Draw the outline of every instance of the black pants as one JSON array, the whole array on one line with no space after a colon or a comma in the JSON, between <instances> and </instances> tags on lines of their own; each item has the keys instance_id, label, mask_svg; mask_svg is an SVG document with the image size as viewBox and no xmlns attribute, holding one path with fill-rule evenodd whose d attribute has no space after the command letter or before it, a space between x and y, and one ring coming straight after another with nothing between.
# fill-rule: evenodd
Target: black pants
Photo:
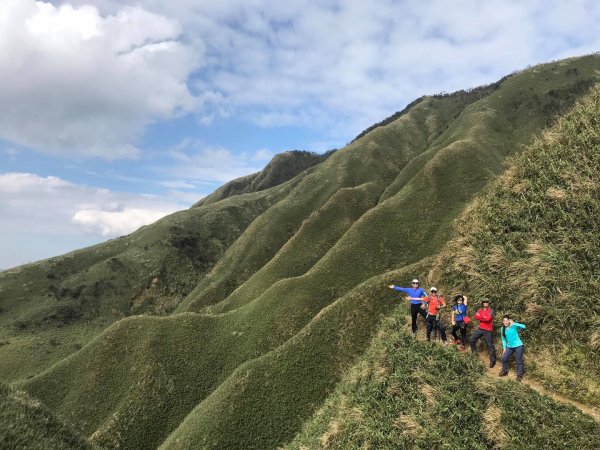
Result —
<instances>
[{"instance_id":1,"label":"black pants","mask_svg":"<svg viewBox=\"0 0 600 450\"><path fill-rule=\"evenodd\" d=\"M410 306L412 322L412 333L416 333L418 328L417 325L417 314L421 314L426 321L427 315L425 311L425 310L421 308L421 304L412 304L411 302Z\"/></svg>"},{"instance_id":2,"label":"black pants","mask_svg":"<svg viewBox=\"0 0 600 450\"><path fill-rule=\"evenodd\" d=\"M445 342L447 338L446 339L445 329L441 321L434 315L428 315L426 319L427 323L427 340L430 340L431 336L431 332L434 328L434 327L438 329L442 340Z\"/></svg>"},{"instance_id":3,"label":"black pants","mask_svg":"<svg viewBox=\"0 0 600 450\"><path fill-rule=\"evenodd\" d=\"M467 343L466 334L467 336L466 328L466 324L462 321L456 321L456 324L453 326L451 334L455 340L459 340L458 339L457 331L460 330L461 336L461 344L465 347Z\"/></svg>"},{"instance_id":4,"label":"black pants","mask_svg":"<svg viewBox=\"0 0 600 450\"><path fill-rule=\"evenodd\" d=\"M481 328L477 328L471 336L470 341L471 350L476 353L476 343L481 337L485 337L486 343L487 344L490 361L490 363L496 363L496 353L493 341L493 335L491 331L483 330Z\"/></svg>"}]
</instances>

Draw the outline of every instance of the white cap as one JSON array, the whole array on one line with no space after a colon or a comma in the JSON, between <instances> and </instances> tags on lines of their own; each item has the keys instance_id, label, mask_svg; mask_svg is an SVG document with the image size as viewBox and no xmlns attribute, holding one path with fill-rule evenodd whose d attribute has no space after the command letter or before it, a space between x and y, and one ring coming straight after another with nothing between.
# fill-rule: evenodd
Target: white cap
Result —
<instances>
[{"instance_id":1,"label":"white cap","mask_svg":"<svg viewBox=\"0 0 600 450\"><path fill-rule=\"evenodd\" d=\"M412 280L412 283L419 283L419 280L415 278L415 279Z\"/></svg>"},{"instance_id":2,"label":"white cap","mask_svg":"<svg viewBox=\"0 0 600 450\"><path fill-rule=\"evenodd\" d=\"M430 289L430 291L434 291L437 292L437 288L432 286Z\"/></svg>"}]
</instances>

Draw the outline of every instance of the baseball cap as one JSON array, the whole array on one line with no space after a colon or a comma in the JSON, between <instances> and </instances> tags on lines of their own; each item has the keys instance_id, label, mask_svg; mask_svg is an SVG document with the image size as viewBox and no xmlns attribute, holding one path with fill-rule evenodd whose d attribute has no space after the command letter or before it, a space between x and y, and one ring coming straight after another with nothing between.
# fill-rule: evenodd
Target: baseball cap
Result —
<instances>
[{"instance_id":1,"label":"baseball cap","mask_svg":"<svg viewBox=\"0 0 600 450\"><path fill-rule=\"evenodd\" d=\"M413 279L411 283L415 283L419 284L419 280L415 278L416 279Z\"/></svg>"},{"instance_id":2,"label":"baseball cap","mask_svg":"<svg viewBox=\"0 0 600 450\"><path fill-rule=\"evenodd\" d=\"M432 292L437 292L437 288L435 287L431 287L430 290Z\"/></svg>"}]
</instances>

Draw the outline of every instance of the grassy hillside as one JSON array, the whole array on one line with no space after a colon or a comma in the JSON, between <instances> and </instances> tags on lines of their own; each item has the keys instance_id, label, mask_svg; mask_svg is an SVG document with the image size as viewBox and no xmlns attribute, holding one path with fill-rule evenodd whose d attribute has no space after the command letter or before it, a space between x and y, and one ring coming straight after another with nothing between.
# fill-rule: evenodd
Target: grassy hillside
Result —
<instances>
[{"instance_id":1,"label":"grassy hillside","mask_svg":"<svg viewBox=\"0 0 600 450\"><path fill-rule=\"evenodd\" d=\"M401 307L380 329L365 355L348 373L335 391L291 443L285 446L285 450L332 449L358 449L461 448L478 449L503 448L536 449L547 448L572 449L597 449L600 445L600 428L592 419L571 406L557 403L514 381L505 381L487 376L481 363L468 353L456 352L454 348L416 341L405 330L405 310Z\"/></svg>"},{"instance_id":2,"label":"grassy hillside","mask_svg":"<svg viewBox=\"0 0 600 450\"><path fill-rule=\"evenodd\" d=\"M227 248L255 218L287 194L292 187L300 178L259 193L226 199L215 205L190 209L173 214L124 237L86 249L0 273L0 379L13 380L35 374L79 349L93 337L115 321L133 314L169 314L211 267L220 259Z\"/></svg>"},{"instance_id":3,"label":"grassy hillside","mask_svg":"<svg viewBox=\"0 0 600 450\"><path fill-rule=\"evenodd\" d=\"M317 316L295 337L257 360L252 359L263 350L255 344L257 331L252 329L242 320L237 321L229 315L214 317L188 313L169 317L139 317L122 320L107 330L92 343L48 372L25 382L26 389L38 398L52 399L56 411L96 444L109 447L138 448L152 448L157 446L185 419L189 412L208 398L221 400L218 392L227 392L231 382L236 388L239 374L250 383L254 377L274 376L269 393L271 404L288 411L283 415L277 415L280 424L293 417L296 426L300 425L298 413L307 416L341 376L340 368L349 364L366 345L381 316L387 313L396 302L385 286L394 277L409 277L412 271L425 271L425 265L374 278L363 284ZM255 422L248 422L237 432L231 433L246 417L235 414L240 406L237 401L226 406L219 402L216 411L200 406L196 410L220 420L209 425L228 428L223 432L215 432L215 436L244 447L248 437L244 431ZM266 401L264 387L260 389L243 390L244 395L256 394L255 403ZM298 369L311 360L312 374ZM294 429L287 423L284 429L290 438ZM282 434L282 428L272 427L268 433ZM298 396L302 390L308 394L303 402ZM220 448L227 448L227 444L219 442ZM250 375L248 367L255 368Z\"/></svg>"},{"instance_id":4,"label":"grassy hillside","mask_svg":"<svg viewBox=\"0 0 600 450\"><path fill-rule=\"evenodd\" d=\"M600 264L600 106L600 86L595 86L590 95L524 151L510 160L510 167L458 221L458 237L451 241L435 266L432 275L442 280L444 285L471 292L474 298L489 297L500 313L512 313L517 320L527 324L528 351L534 362L531 366L532 371L547 387L594 406L600 406L600 307L595 299L600 283L598 268Z\"/></svg>"},{"instance_id":5,"label":"grassy hillside","mask_svg":"<svg viewBox=\"0 0 600 450\"><path fill-rule=\"evenodd\" d=\"M73 355L19 385L52 407L98 445L127 448L154 448L158 446L188 448L274 448L290 441L365 349L380 321L398 301L385 286L392 282L403 284L416 275L426 280L435 256L454 234L453 223L476 194L504 169L505 158L518 150L577 100L600 75L600 57L593 56L544 65L516 74L489 88L446 96L425 97L393 121L378 127L286 183L262 191L234 196L184 212L191 222L180 222L178 232L187 237L199 228L207 232L178 242L194 256L215 234L225 238L213 242L218 249L203 270L177 270L179 261L173 261L173 272L196 276L191 283L171 284L173 313L167 317L136 316L119 320ZM156 283L149 277L141 297L151 299L138 311L155 313L164 298L151 296ZM12 364L20 359L15 346L1 353ZM196 214L212 218L207 222L198 219Z\"/></svg>"},{"instance_id":6,"label":"grassy hillside","mask_svg":"<svg viewBox=\"0 0 600 450\"><path fill-rule=\"evenodd\" d=\"M243 177L239 178L227 183L213 192L213 193L196 203L193 207L197 207L217 202L231 196L260 191L279 185L293 178L297 175L313 166L322 162L336 150L333 150L324 154L319 154L311 152L294 150L296 151L288 151L275 155L273 158L262 171Z\"/></svg>"},{"instance_id":7,"label":"grassy hillside","mask_svg":"<svg viewBox=\"0 0 600 450\"><path fill-rule=\"evenodd\" d=\"M358 286L322 310L298 333L282 345L270 352L241 366L207 398L194 409L160 448L238 448L251 449L274 448L292 438L303 422L310 417L316 406L322 403L328 394L340 380L345 370L366 348L382 317L387 316L398 303L387 287L391 280L408 278L415 272L422 273L431 261L425 260L417 264L371 278ZM239 412L240 408L246 412L242 416ZM248 413L254 417L250 421Z\"/></svg>"},{"instance_id":8,"label":"grassy hillside","mask_svg":"<svg viewBox=\"0 0 600 450\"><path fill-rule=\"evenodd\" d=\"M94 448L86 440L75 432L67 425L60 420L46 407L23 391L19 391L0 382L0 448L7 449L51 449L55 450L78 449L90 449Z\"/></svg>"},{"instance_id":9,"label":"grassy hillside","mask_svg":"<svg viewBox=\"0 0 600 450\"><path fill-rule=\"evenodd\" d=\"M344 247L354 254L359 248L364 250L361 260L354 262L352 255L346 255L337 272L353 274L354 284L359 280L364 266L363 278L392 268L399 261L409 264L428 254L444 242L450 233L449 222L492 176L501 172L504 158L529 140L589 87L597 77L598 56L541 66L510 77L483 99L478 91L445 97L425 98L394 122L376 129L334 154L301 181L287 198L262 215L246 230L214 268L198 285L176 311L200 311L203 307L225 300L235 289L236 304L254 300L256 291L266 291L271 284L263 284L261 289L246 281L270 261L299 228L310 212L320 209L336 190L368 182L374 183L373 190L380 193L378 203L347 234L337 248ZM413 243L427 248L412 251ZM343 268L351 260L352 268ZM396 227L392 233L389 225Z\"/></svg>"}]
</instances>

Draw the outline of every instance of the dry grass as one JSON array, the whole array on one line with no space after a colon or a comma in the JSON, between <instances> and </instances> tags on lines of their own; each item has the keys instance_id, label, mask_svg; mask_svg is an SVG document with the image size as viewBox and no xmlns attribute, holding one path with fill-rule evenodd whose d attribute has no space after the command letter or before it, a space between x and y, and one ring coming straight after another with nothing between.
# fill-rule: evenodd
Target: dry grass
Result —
<instances>
[{"instance_id":1,"label":"dry grass","mask_svg":"<svg viewBox=\"0 0 600 450\"><path fill-rule=\"evenodd\" d=\"M419 386L419 392L423 394L425 397L428 407L433 408L437 403L437 399L439 395L439 391L428 383L421 383Z\"/></svg>"},{"instance_id":2,"label":"dry grass","mask_svg":"<svg viewBox=\"0 0 600 450\"><path fill-rule=\"evenodd\" d=\"M338 420L333 420L329 425L328 430L321 436L320 443L322 448L326 448L330 445L331 440L335 438L335 436L339 434L341 429L341 422Z\"/></svg>"},{"instance_id":3,"label":"dry grass","mask_svg":"<svg viewBox=\"0 0 600 450\"><path fill-rule=\"evenodd\" d=\"M394 428L398 429L401 433L409 437L416 437L421 434L423 430L423 426L419 424L417 418L412 415L407 414L403 414L394 421Z\"/></svg>"},{"instance_id":4,"label":"dry grass","mask_svg":"<svg viewBox=\"0 0 600 450\"><path fill-rule=\"evenodd\" d=\"M494 443L494 449L502 449L507 448L511 440L509 434L502 424L502 410L498 407L494 405L490 405L485 411L483 415L483 431L488 440Z\"/></svg>"}]
</instances>

